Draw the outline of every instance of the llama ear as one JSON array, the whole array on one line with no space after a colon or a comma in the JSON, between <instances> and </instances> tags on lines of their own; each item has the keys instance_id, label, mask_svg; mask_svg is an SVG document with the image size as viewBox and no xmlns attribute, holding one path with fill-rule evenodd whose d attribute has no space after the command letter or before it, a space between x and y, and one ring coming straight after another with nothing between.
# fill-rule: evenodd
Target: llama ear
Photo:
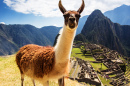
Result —
<instances>
[{"instance_id":1,"label":"llama ear","mask_svg":"<svg viewBox=\"0 0 130 86\"><path fill-rule=\"evenodd\" d=\"M78 11L81 15L82 10L83 12L84 6L85 8L84 0L82 0L82 4L78 10L77 13Z\"/></svg>"},{"instance_id":2,"label":"llama ear","mask_svg":"<svg viewBox=\"0 0 130 86\"><path fill-rule=\"evenodd\" d=\"M61 2L61 0L59 2L59 8L63 14L67 11L66 10L63 6Z\"/></svg>"}]
</instances>

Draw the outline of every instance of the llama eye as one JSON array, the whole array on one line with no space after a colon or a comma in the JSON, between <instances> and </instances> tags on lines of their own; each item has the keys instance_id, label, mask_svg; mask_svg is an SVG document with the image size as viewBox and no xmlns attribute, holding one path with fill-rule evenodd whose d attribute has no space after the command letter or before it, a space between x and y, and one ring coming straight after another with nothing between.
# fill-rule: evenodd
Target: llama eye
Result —
<instances>
[{"instance_id":1,"label":"llama eye","mask_svg":"<svg viewBox=\"0 0 130 86\"><path fill-rule=\"evenodd\" d=\"M67 14L62 15L65 17L69 17L71 15Z\"/></svg>"},{"instance_id":2,"label":"llama eye","mask_svg":"<svg viewBox=\"0 0 130 86\"><path fill-rule=\"evenodd\" d=\"M82 16L80 15L74 15L78 18Z\"/></svg>"}]
</instances>

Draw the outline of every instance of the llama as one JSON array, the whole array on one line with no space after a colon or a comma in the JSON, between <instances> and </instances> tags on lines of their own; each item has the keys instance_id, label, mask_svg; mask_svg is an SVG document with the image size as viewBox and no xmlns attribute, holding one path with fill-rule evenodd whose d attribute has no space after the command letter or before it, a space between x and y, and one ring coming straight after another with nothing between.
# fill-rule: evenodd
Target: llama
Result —
<instances>
[{"instance_id":1,"label":"llama","mask_svg":"<svg viewBox=\"0 0 130 86\"><path fill-rule=\"evenodd\" d=\"M55 46L54 47L48 46L40 46L33 44L29 44L22 47L21 47L16 56L16 62L20 71L21 75L21 86L23 86L24 76L26 75L32 79L34 86L35 86L35 81L33 80L37 80L45 86L49 86L49 80L54 79L58 79L59 86L64 86L64 81L63 77L67 75L69 72L69 68L70 56L72 48L73 42L77 27L78 27L78 23L80 16L80 15L83 10L85 5L84 4L84 0L82 0L82 4L78 11L67 11L63 6L60 0L59 3L59 8L62 13L63 13L64 19L64 25L60 32L61 33L57 40L57 42Z\"/></svg>"}]
</instances>

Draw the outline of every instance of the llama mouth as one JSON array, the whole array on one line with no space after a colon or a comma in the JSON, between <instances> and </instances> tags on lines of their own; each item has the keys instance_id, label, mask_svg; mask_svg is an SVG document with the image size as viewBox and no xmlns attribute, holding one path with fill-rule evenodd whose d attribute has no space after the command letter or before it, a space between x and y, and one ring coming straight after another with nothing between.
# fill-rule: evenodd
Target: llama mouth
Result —
<instances>
[{"instance_id":1,"label":"llama mouth","mask_svg":"<svg viewBox=\"0 0 130 86\"><path fill-rule=\"evenodd\" d=\"M69 27L72 29L75 28L75 23L69 23Z\"/></svg>"}]
</instances>

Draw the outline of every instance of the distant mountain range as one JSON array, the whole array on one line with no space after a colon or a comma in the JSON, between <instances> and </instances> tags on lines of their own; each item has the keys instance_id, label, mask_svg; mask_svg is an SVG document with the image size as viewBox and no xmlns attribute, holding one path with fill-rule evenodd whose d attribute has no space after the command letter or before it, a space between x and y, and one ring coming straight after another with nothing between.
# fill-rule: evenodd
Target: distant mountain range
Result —
<instances>
[{"instance_id":1,"label":"distant mountain range","mask_svg":"<svg viewBox=\"0 0 130 86\"><path fill-rule=\"evenodd\" d=\"M61 27L50 26L41 28L37 28L31 25L8 25L0 24L0 55L7 55L12 54L18 51L18 49L24 45L29 44L33 44L44 45L42 46L47 45L53 45L54 40Z\"/></svg>"},{"instance_id":2,"label":"distant mountain range","mask_svg":"<svg viewBox=\"0 0 130 86\"><path fill-rule=\"evenodd\" d=\"M91 43L100 44L105 46L111 49L116 50L120 53L122 53L124 55L130 56L130 35L129 37L130 31L130 25L121 25L117 23L114 23L108 18L103 15L100 10L95 10L95 11L91 13L91 14L88 18L81 32L81 34L77 35L75 39L77 41L83 41L83 42L87 41Z\"/></svg>"},{"instance_id":3,"label":"distant mountain range","mask_svg":"<svg viewBox=\"0 0 130 86\"><path fill-rule=\"evenodd\" d=\"M108 11L104 13L105 16L109 18L112 22L121 24L122 25L130 25L130 6L125 5L121 5L123 6L118 7L113 10ZM77 31L77 34L81 33L81 31L88 17L88 15L84 16L80 19L79 24Z\"/></svg>"},{"instance_id":4,"label":"distant mountain range","mask_svg":"<svg viewBox=\"0 0 130 86\"><path fill-rule=\"evenodd\" d=\"M130 25L130 6L124 5L123 5L119 7L114 9L115 10L108 11L104 13L104 15L111 19L112 22L121 24L122 25Z\"/></svg>"},{"instance_id":5,"label":"distant mountain range","mask_svg":"<svg viewBox=\"0 0 130 86\"><path fill-rule=\"evenodd\" d=\"M78 29L76 34L80 34L76 36L76 40L85 41L87 41L91 43L95 43L105 45L105 46L118 51L119 52L125 55L126 55L130 56L130 39L129 35L130 31L130 15L129 17L130 11L130 6L124 5L121 6L113 10L105 12L104 15L99 10L95 10L91 15L83 16L79 21ZM61 27L50 26L39 28L37 28L31 25L22 25L18 24L14 25L10 25L0 24L0 55L7 55L12 54L18 51L19 48L24 45L29 44L47 45L53 45L54 40L59 31ZM113 22L117 22L118 23L113 23ZM105 17L106 16L108 17ZM127 24L129 25L126 25Z\"/></svg>"}]
</instances>

